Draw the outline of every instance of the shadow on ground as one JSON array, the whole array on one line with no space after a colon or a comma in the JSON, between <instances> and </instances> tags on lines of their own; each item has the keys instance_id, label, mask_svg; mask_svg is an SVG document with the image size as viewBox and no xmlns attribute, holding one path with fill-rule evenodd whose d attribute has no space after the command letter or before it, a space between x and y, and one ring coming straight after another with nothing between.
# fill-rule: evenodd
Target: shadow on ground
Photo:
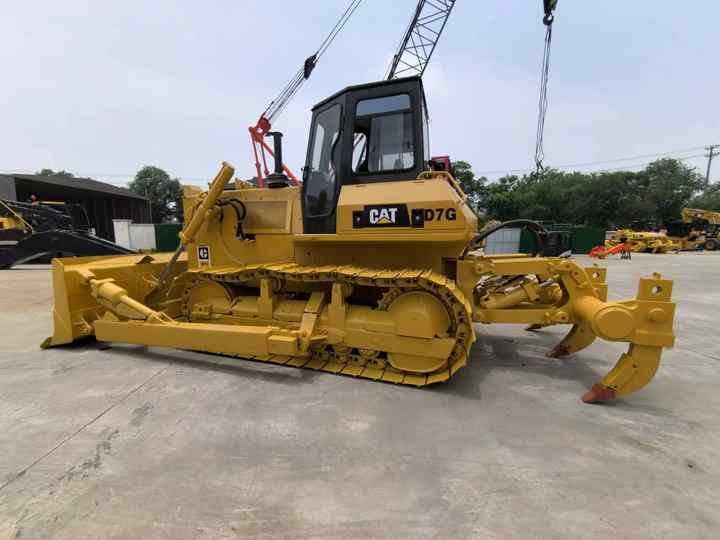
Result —
<instances>
[{"instance_id":1,"label":"shadow on ground","mask_svg":"<svg viewBox=\"0 0 720 540\"><path fill-rule=\"evenodd\" d=\"M588 389L604 375L591 367L582 352L564 359L548 358L544 354L557 344L563 334L540 331L509 335L496 334L492 335L480 333L470 353L469 363L447 382L426 387L423 391L475 400L481 400L483 383L489 374L497 370L541 374L553 379L579 382L581 386ZM167 349L155 349L142 346L103 343L91 338L61 347L73 355L94 348L100 351L112 350L112 355L118 355L137 360L178 365L195 370L217 371L252 380L267 381L290 386L311 383L319 376L336 376L325 372L266 363L216 354ZM612 401L613 406L623 407L623 400Z\"/></svg>"}]
</instances>

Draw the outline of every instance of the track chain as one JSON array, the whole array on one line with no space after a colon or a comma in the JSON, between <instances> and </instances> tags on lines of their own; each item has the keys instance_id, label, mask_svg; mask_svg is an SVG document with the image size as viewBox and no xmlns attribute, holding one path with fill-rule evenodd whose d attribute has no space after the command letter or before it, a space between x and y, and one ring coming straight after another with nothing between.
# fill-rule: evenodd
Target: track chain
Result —
<instances>
[{"instance_id":1,"label":"track chain","mask_svg":"<svg viewBox=\"0 0 720 540\"><path fill-rule=\"evenodd\" d=\"M451 318L451 330L455 334L456 343L448 359L446 368L430 374L400 371L392 367L383 359L373 355L374 351L351 351L342 347L311 349L310 357L295 357L274 355L241 357L245 359L324 371L345 375L419 387L448 380L458 369L465 365L469 350L475 338L472 322L472 306L453 281L431 270L383 270L352 266L303 266L293 263L274 263L226 267L211 269L196 268L187 272L194 277L189 286L202 279L228 284L239 284L266 278L274 278L281 282L288 281L341 283L382 288L386 290L380 301L379 309L387 309L392 301L400 294L411 290L421 290L432 293L444 304Z\"/></svg>"}]
</instances>

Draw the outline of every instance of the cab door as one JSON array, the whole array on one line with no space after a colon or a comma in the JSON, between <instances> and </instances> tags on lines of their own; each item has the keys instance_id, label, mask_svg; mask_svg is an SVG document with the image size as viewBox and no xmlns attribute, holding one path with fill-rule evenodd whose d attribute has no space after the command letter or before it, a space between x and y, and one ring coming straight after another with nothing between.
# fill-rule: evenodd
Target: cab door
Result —
<instances>
[{"instance_id":1,"label":"cab door","mask_svg":"<svg viewBox=\"0 0 720 540\"><path fill-rule=\"evenodd\" d=\"M341 142L342 105L336 101L315 112L312 125L306 165L303 171L303 186L302 197L304 232L308 234L333 234L336 230L336 209L339 190L338 172L340 160Z\"/></svg>"}]
</instances>

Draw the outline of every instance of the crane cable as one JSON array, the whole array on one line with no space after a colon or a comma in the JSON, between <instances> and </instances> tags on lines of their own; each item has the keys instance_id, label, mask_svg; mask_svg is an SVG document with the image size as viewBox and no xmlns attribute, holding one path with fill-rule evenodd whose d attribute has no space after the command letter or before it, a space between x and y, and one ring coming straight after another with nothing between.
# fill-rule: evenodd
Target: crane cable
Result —
<instances>
[{"instance_id":1,"label":"crane cable","mask_svg":"<svg viewBox=\"0 0 720 540\"><path fill-rule=\"evenodd\" d=\"M351 0L348 6L318 48L315 53L308 57L305 61L303 65L290 80L278 96L268 105L267 109L263 112L262 116L272 122L284 110L288 103L296 93L302 85L309 77L318 61L330 46L343 28L362 2L362 0Z\"/></svg>"},{"instance_id":2,"label":"crane cable","mask_svg":"<svg viewBox=\"0 0 720 540\"><path fill-rule=\"evenodd\" d=\"M535 161L537 174L542 173L545 169L543 163L545 157L544 150L544 133L546 117L548 106L548 89L552 33L554 18L553 12L557 5L557 0L544 0L544 4L545 14L543 18L543 23L546 27L541 72L538 108L538 117L536 133Z\"/></svg>"}]
</instances>

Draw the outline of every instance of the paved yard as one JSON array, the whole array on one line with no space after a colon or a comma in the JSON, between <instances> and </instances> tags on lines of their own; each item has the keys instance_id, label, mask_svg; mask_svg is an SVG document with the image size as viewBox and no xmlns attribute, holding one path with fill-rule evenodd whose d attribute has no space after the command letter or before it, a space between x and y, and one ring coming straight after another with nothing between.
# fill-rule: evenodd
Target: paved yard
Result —
<instances>
[{"instance_id":1,"label":"paved yard","mask_svg":"<svg viewBox=\"0 0 720 540\"><path fill-rule=\"evenodd\" d=\"M48 266L0 271L0 538L142 538L502 538L717 538L720 527L720 286L720 254L636 255L632 261L608 260L611 299L633 296L638 278L656 269L675 280L678 346L665 354L658 377L644 390L608 405L583 405L579 396L614 364L623 347L599 341L569 360L546 359L543 353L562 337L562 328L532 334L511 326L479 326L471 363L446 385L420 390L283 367L245 362L229 368L195 360L218 360L201 354L120 345L104 350L92 344L42 351L38 345L51 331L51 290Z\"/></svg>"}]
</instances>

